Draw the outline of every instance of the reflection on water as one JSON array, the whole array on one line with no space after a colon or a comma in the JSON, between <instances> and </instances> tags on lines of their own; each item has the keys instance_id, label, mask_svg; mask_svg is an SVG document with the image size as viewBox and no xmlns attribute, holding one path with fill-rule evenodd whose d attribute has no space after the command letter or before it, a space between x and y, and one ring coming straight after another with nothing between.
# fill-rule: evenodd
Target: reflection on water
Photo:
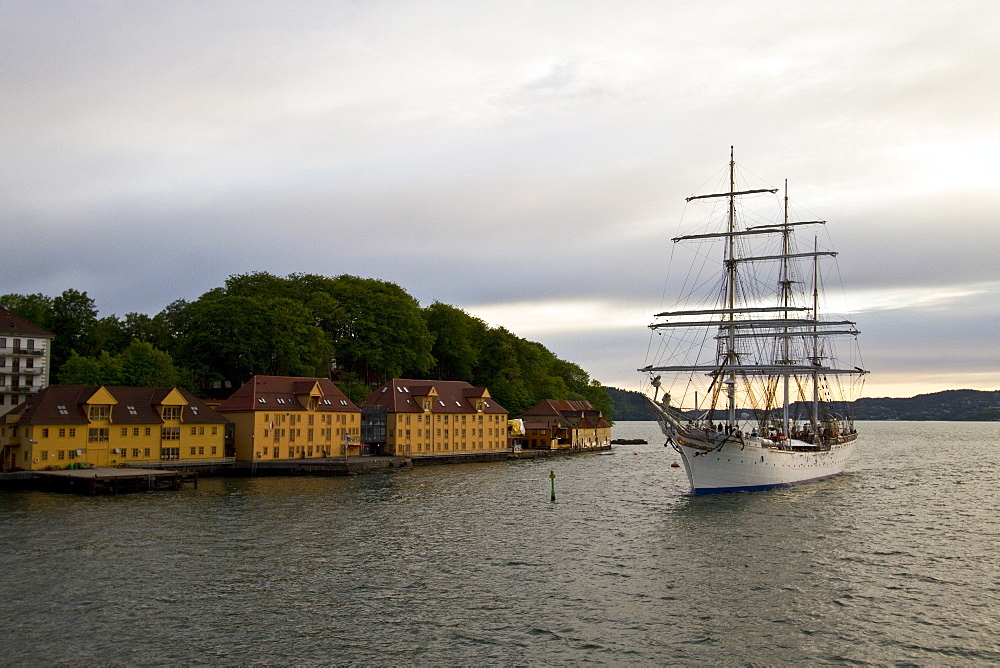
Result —
<instances>
[{"instance_id":1,"label":"reflection on water","mask_svg":"<svg viewBox=\"0 0 1000 668\"><path fill-rule=\"evenodd\" d=\"M336 663L419 664L430 663L639 664L908 662L937 665L999 662L994 634L997 617L998 454L996 424L864 423L865 441L845 475L803 487L746 494L690 497L684 475L653 423L623 423L615 427L615 438L647 438L649 445L617 447L611 457L591 454L547 460L432 467L347 478L202 479L197 490L93 498L29 492L0 494L0 555L9 568L0 588L0 660L5 664L110 662L127 664ZM557 502L549 501L549 471L556 473Z\"/></svg>"}]
</instances>

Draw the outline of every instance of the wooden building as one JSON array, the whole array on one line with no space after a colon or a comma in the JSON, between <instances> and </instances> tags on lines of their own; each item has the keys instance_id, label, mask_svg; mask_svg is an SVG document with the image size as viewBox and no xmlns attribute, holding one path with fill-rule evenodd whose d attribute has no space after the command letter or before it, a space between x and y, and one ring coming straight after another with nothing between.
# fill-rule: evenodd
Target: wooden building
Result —
<instances>
[{"instance_id":1,"label":"wooden building","mask_svg":"<svg viewBox=\"0 0 1000 668\"><path fill-rule=\"evenodd\" d=\"M507 411L491 398L486 388L477 388L463 381L393 379L370 394L362 403L367 412L382 411L385 416L383 433L373 438L373 442L384 454L411 457L421 457L507 451Z\"/></svg>"},{"instance_id":2,"label":"wooden building","mask_svg":"<svg viewBox=\"0 0 1000 668\"><path fill-rule=\"evenodd\" d=\"M259 375L254 377L218 406L217 411L235 424L236 459L242 461L289 459L313 459L360 454L361 411L333 382L325 378L315 378Z\"/></svg>"},{"instance_id":3,"label":"wooden building","mask_svg":"<svg viewBox=\"0 0 1000 668\"><path fill-rule=\"evenodd\" d=\"M87 466L103 467L124 464L159 465L166 461L208 462L225 458L225 428L228 421L190 393L180 388L52 385L33 395L0 420L0 445L4 470L22 469L33 470Z\"/></svg>"},{"instance_id":4,"label":"wooden building","mask_svg":"<svg viewBox=\"0 0 1000 668\"><path fill-rule=\"evenodd\" d=\"M604 449L610 447L611 435L611 425L601 412L586 401L556 400L547 399L540 402L520 416L524 424L525 434L523 438L524 447L532 449L562 449L575 450Z\"/></svg>"}]
</instances>

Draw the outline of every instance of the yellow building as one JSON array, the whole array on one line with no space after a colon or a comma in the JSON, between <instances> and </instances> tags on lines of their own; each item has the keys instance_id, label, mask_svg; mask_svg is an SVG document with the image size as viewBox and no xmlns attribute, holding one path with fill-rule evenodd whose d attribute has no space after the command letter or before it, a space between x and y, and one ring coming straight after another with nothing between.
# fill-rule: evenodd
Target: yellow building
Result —
<instances>
[{"instance_id":1,"label":"yellow building","mask_svg":"<svg viewBox=\"0 0 1000 668\"><path fill-rule=\"evenodd\" d=\"M209 463L214 460L224 460L226 420L186 390L175 388L52 385L46 388L3 417L0 426L0 453L4 469L40 470L73 466L113 466L121 464L156 465L168 461Z\"/></svg>"},{"instance_id":2,"label":"yellow building","mask_svg":"<svg viewBox=\"0 0 1000 668\"><path fill-rule=\"evenodd\" d=\"M525 447L532 449L550 449L583 450L610 448L611 432L611 425L599 410L586 401L556 400L542 400L521 416L526 434L524 438Z\"/></svg>"},{"instance_id":3,"label":"yellow building","mask_svg":"<svg viewBox=\"0 0 1000 668\"><path fill-rule=\"evenodd\" d=\"M361 411L329 379L258 375L254 377L218 406L217 411L235 424L236 459L242 461L311 458L351 455L360 452Z\"/></svg>"},{"instance_id":4,"label":"yellow building","mask_svg":"<svg viewBox=\"0 0 1000 668\"><path fill-rule=\"evenodd\" d=\"M463 381L439 381L394 379L368 395L363 403L364 409L375 408L385 412L385 427L384 442L380 444L384 454L413 457L507 451L507 410L491 399L487 388L476 388Z\"/></svg>"}]
</instances>

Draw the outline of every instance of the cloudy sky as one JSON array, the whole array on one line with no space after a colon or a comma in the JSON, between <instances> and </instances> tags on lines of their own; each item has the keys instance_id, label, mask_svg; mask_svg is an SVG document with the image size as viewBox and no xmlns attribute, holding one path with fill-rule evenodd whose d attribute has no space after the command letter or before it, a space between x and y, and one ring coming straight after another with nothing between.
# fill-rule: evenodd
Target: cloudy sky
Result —
<instances>
[{"instance_id":1,"label":"cloudy sky","mask_svg":"<svg viewBox=\"0 0 1000 668\"><path fill-rule=\"evenodd\" d=\"M0 292L60 294L66 287L87 291L104 315L159 311L176 298L194 299L234 274L258 271L375 277L398 283L424 305L442 300L544 345L606 384L636 389L649 342L649 317L671 301L665 274L688 197L725 168L733 144L739 165L775 188L789 178L793 200L828 223L869 375L864 396L903 396L949 388L1000 389L1000 38L1000 4L994 0L941 2L617 1L474 2L368 1L145 2L4 0L0 5L0 191L4 243L0 249Z\"/></svg>"}]
</instances>

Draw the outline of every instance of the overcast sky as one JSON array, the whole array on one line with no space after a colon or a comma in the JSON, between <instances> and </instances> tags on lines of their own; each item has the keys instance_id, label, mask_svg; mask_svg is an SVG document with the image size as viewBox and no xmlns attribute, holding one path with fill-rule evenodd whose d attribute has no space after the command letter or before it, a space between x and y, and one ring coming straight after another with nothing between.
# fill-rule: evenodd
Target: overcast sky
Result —
<instances>
[{"instance_id":1,"label":"overcast sky","mask_svg":"<svg viewBox=\"0 0 1000 668\"><path fill-rule=\"evenodd\" d=\"M611 2L227 1L165 2L6 0L0 3L0 147L3 241L0 251L0 293L87 291L103 315L159 311L176 298L193 300L231 275L249 272L351 274L394 281L425 305L441 300L542 344L610 386L638 388L653 315L671 298L664 277L686 198L725 168L733 144L738 164L776 188L788 177L793 200L827 222L869 370L864 396L901 396L952 388L1000 389L1000 38L1000 1Z\"/></svg>"}]
</instances>

